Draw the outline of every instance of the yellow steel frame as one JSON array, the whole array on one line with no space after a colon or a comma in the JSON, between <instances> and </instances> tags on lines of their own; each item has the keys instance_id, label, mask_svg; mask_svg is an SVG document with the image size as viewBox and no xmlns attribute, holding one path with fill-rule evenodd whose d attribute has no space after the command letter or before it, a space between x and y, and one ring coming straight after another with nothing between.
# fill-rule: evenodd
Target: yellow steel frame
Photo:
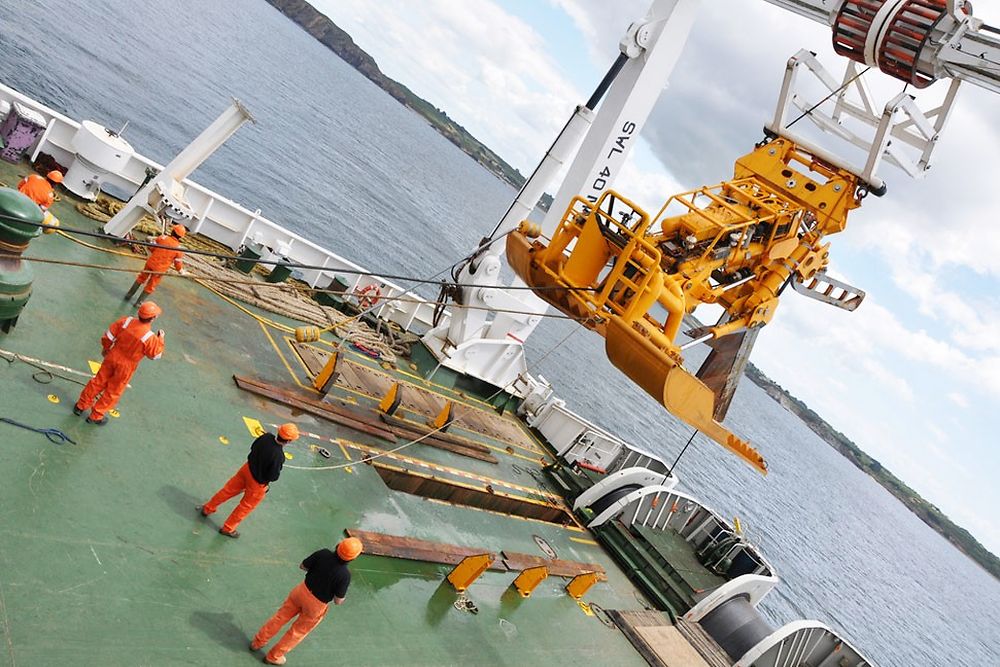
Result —
<instances>
[{"instance_id":1,"label":"yellow steel frame","mask_svg":"<svg viewBox=\"0 0 1000 667\"><path fill-rule=\"evenodd\" d=\"M844 230L849 212L860 205L858 178L850 172L825 164L787 139L775 138L736 161L733 180L675 195L652 217L616 192L608 191L595 203L574 197L548 245L515 231L507 239L507 253L513 268L540 296L606 338L607 355L614 364L672 412L728 448L762 472L767 466L757 452L713 419L714 393L685 369L676 338L684 316L703 303L717 303L727 311L728 321L710 329L715 338L765 325L773 318L782 286L792 279L808 280L828 265L829 249L823 237ZM607 211L616 205L629 214L622 221ZM661 323L650 312L658 305L668 313ZM743 277L739 280L714 280L720 274Z\"/></svg>"}]
</instances>

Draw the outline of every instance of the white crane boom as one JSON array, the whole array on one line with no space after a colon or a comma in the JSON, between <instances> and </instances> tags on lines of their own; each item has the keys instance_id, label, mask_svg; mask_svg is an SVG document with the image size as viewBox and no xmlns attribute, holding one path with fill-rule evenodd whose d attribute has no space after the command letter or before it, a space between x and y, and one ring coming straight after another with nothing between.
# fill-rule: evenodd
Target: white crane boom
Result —
<instances>
[{"instance_id":1,"label":"white crane boom","mask_svg":"<svg viewBox=\"0 0 1000 667\"><path fill-rule=\"evenodd\" d=\"M840 55L877 68L890 75L922 88L939 79L950 78L968 82L1000 94L1000 32L972 16L971 5L964 0L764 0L814 21L833 27L833 45Z\"/></svg>"},{"instance_id":2,"label":"white crane boom","mask_svg":"<svg viewBox=\"0 0 1000 667\"><path fill-rule=\"evenodd\" d=\"M827 73L810 52L803 50L790 59L775 115L766 130L790 139L823 160L857 175L877 194L885 190L877 169L885 160L917 178L926 171L963 80L1000 94L1000 31L973 17L968 0L765 0L771 4L831 27L834 50L853 61L840 80ZM575 195L594 201L613 184L681 54L701 0L654 0L644 19L631 25L620 43L620 56L588 103L578 108L494 231L494 237L510 231L530 213L561 167L568 162L566 174L543 224L544 231L552 231ZM502 244L496 242L468 262L458 276L462 287L449 323L442 323L423 338L441 364L504 388L523 375L526 368L521 345L538 323L546 305L530 293L498 290ZM905 90L883 107L874 102L855 62L866 64L919 89L943 78L952 80L944 101L934 109L922 110ZM789 129L803 115L822 129L863 149L868 154L864 164L855 165ZM797 84L805 74L814 75L831 94L813 105ZM490 314L485 309L523 310L524 314ZM832 98L833 111L819 107ZM584 143L569 162L582 135Z\"/></svg>"}]
</instances>

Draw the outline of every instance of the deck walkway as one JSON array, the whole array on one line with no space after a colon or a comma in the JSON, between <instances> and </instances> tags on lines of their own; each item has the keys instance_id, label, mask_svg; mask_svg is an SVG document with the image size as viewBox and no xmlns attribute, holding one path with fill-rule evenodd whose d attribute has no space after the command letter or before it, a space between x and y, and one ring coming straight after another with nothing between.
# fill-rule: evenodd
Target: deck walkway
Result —
<instances>
[{"instance_id":1,"label":"deck walkway","mask_svg":"<svg viewBox=\"0 0 1000 667\"><path fill-rule=\"evenodd\" d=\"M159 362L143 362L119 406L120 415L103 428L89 425L70 411L81 385L42 374L24 363L0 364L0 414L35 426L62 428L77 444L57 446L35 433L0 425L0 665L251 665L260 659L247 651L248 638L302 578L297 563L315 549L333 544L351 527L459 545L543 555L535 538L542 538L564 560L599 563L609 576L586 596L606 609L640 607L642 597L588 532L580 528L518 518L389 491L373 467L359 463L361 448L384 448L387 443L239 391L230 378L235 372L307 388L308 373L283 333L241 312L193 282L167 278L154 296L165 312L157 324L166 330L166 352ZM559 578L544 582L526 601L509 588L513 574L487 571L467 592L480 611L474 615L455 608L456 594L443 580L448 568L438 564L361 556L352 567L354 578L347 598L289 658L297 665L457 665L646 664L618 630L606 627L565 594ZM121 299L132 278L142 262L89 249L57 234L34 239L26 255L103 266L101 270L37 264L34 294L15 331L0 338L0 347L86 373L100 358L99 339L111 321L133 310ZM230 506L206 521L195 511L244 461L254 428L294 419L307 434L289 448L286 468L260 507L240 526L241 539L229 540L216 532ZM500 463L495 465L420 445L399 452L423 464L446 466L528 487L540 484L517 446L489 437ZM53 210L65 226L95 229L64 194ZM26 167L0 163L0 181L13 184ZM345 391L343 397L361 410L373 408L372 398ZM370 360L348 353L351 363L370 364ZM328 460L315 453L320 445L333 454ZM269 314L267 319L297 324Z\"/></svg>"}]
</instances>

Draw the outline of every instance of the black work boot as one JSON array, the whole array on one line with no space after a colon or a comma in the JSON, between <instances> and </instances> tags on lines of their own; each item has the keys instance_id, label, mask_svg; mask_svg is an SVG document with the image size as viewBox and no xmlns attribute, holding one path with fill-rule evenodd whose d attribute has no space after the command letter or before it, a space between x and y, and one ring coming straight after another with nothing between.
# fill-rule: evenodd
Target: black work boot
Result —
<instances>
[{"instance_id":1,"label":"black work boot","mask_svg":"<svg viewBox=\"0 0 1000 667\"><path fill-rule=\"evenodd\" d=\"M142 285L142 283L136 280L125 295L124 300L127 301L136 293Z\"/></svg>"},{"instance_id":2,"label":"black work boot","mask_svg":"<svg viewBox=\"0 0 1000 667\"><path fill-rule=\"evenodd\" d=\"M143 302L150 295L145 292L140 292L134 303L136 307L140 306Z\"/></svg>"}]
</instances>

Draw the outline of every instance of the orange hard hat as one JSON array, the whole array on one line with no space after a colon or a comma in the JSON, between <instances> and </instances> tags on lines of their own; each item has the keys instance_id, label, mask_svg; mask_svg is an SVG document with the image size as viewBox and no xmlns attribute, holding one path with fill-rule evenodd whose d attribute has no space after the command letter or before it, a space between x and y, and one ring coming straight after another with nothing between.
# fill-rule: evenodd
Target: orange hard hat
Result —
<instances>
[{"instance_id":1,"label":"orange hard hat","mask_svg":"<svg viewBox=\"0 0 1000 667\"><path fill-rule=\"evenodd\" d=\"M349 537L338 543L336 550L338 556L344 561L350 561L354 559L363 552L363 545L360 539L353 537Z\"/></svg>"},{"instance_id":2,"label":"orange hard hat","mask_svg":"<svg viewBox=\"0 0 1000 667\"><path fill-rule=\"evenodd\" d=\"M284 423L278 429L278 437L282 440L288 442L296 440L299 436L299 429L294 423Z\"/></svg>"},{"instance_id":3,"label":"orange hard hat","mask_svg":"<svg viewBox=\"0 0 1000 667\"><path fill-rule=\"evenodd\" d=\"M187 233L186 227L180 224L177 224L172 227L172 233L179 238L184 238Z\"/></svg>"},{"instance_id":4,"label":"orange hard hat","mask_svg":"<svg viewBox=\"0 0 1000 667\"><path fill-rule=\"evenodd\" d=\"M162 309L154 302L150 301L145 301L140 306L138 310L138 316L142 319L152 319L158 316L162 313Z\"/></svg>"},{"instance_id":5,"label":"orange hard hat","mask_svg":"<svg viewBox=\"0 0 1000 667\"><path fill-rule=\"evenodd\" d=\"M63 180L63 174L57 170L53 170L48 172L46 176L47 179L55 183L61 183Z\"/></svg>"}]
</instances>

